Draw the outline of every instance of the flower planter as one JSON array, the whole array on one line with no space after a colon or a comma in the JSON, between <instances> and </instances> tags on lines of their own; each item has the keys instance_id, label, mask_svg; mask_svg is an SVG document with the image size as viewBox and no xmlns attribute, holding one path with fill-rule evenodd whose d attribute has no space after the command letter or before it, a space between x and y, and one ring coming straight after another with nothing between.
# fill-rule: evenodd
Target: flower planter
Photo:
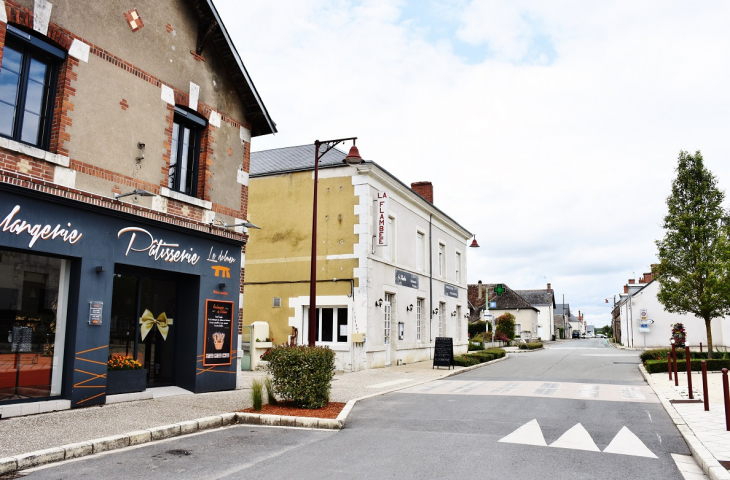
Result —
<instances>
[{"instance_id":1,"label":"flower planter","mask_svg":"<svg viewBox=\"0 0 730 480\"><path fill-rule=\"evenodd\" d=\"M139 392L146 390L147 369L137 369L135 370L107 371L107 385L106 394L110 395Z\"/></svg>"}]
</instances>

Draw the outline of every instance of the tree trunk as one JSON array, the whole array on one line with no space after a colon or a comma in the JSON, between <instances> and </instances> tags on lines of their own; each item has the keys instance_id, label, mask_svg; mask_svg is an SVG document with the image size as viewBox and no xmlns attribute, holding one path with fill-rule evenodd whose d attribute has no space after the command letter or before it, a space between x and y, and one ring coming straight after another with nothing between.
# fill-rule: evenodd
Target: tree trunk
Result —
<instances>
[{"instance_id":1,"label":"tree trunk","mask_svg":"<svg viewBox=\"0 0 730 480\"><path fill-rule=\"evenodd\" d=\"M707 337L708 359L712 359L713 357L712 341L711 324L711 318L704 318L705 322Z\"/></svg>"}]
</instances>

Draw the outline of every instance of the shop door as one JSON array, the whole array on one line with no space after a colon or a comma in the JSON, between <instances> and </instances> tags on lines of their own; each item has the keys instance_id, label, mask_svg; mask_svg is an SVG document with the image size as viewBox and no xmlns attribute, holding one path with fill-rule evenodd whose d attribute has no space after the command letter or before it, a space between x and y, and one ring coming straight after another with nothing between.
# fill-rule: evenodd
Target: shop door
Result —
<instances>
[{"instance_id":1,"label":"shop door","mask_svg":"<svg viewBox=\"0 0 730 480\"><path fill-rule=\"evenodd\" d=\"M115 274L114 279L112 307L112 320L109 349L111 355L131 356L140 362L147 371L147 387L174 385L175 347L176 330L174 322L176 315L177 293L177 282L149 276L130 274Z\"/></svg>"},{"instance_id":2,"label":"shop door","mask_svg":"<svg viewBox=\"0 0 730 480\"><path fill-rule=\"evenodd\" d=\"M385 301L383 305L384 319L384 335L385 357L385 366L391 365L391 310L392 294L385 294Z\"/></svg>"}]
</instances>

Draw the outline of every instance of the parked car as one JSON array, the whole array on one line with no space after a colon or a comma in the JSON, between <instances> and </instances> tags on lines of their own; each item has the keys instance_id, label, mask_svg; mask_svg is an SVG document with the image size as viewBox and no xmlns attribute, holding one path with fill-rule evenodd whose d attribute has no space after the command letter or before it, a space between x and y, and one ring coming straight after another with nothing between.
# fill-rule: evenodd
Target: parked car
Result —
<instances>
[{"instance_id":1,"label":"parked car","mask_svg":"<svg viewBox=\"0 0 730 480\"><path fill-rule=\"evenodd\" d=\"M572 337L573 339L577 338L580 339L580 332L576 330L572 332Z\"/></svg>"}]
</instances>

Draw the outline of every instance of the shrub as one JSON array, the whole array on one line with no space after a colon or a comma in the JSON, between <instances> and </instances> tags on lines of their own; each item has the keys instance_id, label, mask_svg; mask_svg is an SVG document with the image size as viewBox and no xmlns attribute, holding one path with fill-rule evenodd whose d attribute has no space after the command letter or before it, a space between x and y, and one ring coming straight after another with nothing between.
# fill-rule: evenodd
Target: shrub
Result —
<instances>
[{"instance_id":1,"label":"shrub","mask_svg":"<svg viewBox=\"0 0 730 480\"><path fill-rule=\"evenodd\" d=\"M473 343L469 343L468 347L468 351L481 351L485 349L485 347L480 343L475 344Z\"/></svg>"},{"instance_id":2,"label":"shrub","mask_svg":"<svg viewBox=\"0 0 730 480\"><path fill-rule=\"evenodd\" d=\"M266 390L268 403L271 405L275 405L279 403L278 402L275 395L272 378L267 376L264 381L264 386Z\"/></svg>"},{"instance_id":3,"label":"shrub","mask_svg":"<svg viewBox=\"0 0 730 480\"><path fill-rule=\"evenodd\" d=\"M469 337L473 337L482 333L486 332L487 326L486 328L485 323L487 322L479 320L468 325L468 333Z\"/></svg>"},{"instance_id":4,"label":"shrub","mask_svg":"<svg viewBox=\"0 0 730 480\"><path fill-rule=\"evenodd\" d=\"M668 363L665 358L664 360L646 360L645 367L648 373L666 373L668 370ZM711 360L707 360L707 371L719 371L723 368L727 368L730 369L730 360L722 359L713 359ZM701 371L701 359L691 360L691 371ZM686 360L677 360L677 372L686 372Z\"/></svg>"},{"instance_id":5,"label":"shrub","mask_svg":"<svg viewBox=\"0 0 730 480\"><path fill-rule=\"evenodd\" d=\"M263 392L263 384L260 380L256 379L252 381L251 390L251 395L253 407L254 411L259 411L262 409L263 399L262 390Z\"/></svg>"},{"instance_id":6,"label":"shrub","mask_svg":"<svg viewBox=\"0 0 730 480\"><path fill-rule=\"evenodd\" d=\"M500 316L496 320L496 338L500 339L499 337L500 333L507 337L508 340L513 340L515 335L515 316L508 312L507 312Z\"/></svg>"},{"instance_id":7,"label":"shrub","mask_svg":"<svg viewBox=\"0 0 730 480\"><path fill-rule=\"evenodd\" d=\"M502 332L498 331L495 335L495 340L500 341L507 343L511 340L507 337L507 335Z\"/></svg>"},{"instance_id":8,"label":"shrub","mask_svg":"<svg viewBox=\"0 0 730 480\"><path fill-rule=\"evenodd\" d=\"M495 356L495 358L501 358L505 356L506 355L506 351L504 349L500 348L490 348L483 351L487 353L491 354Z\"/></svg>"},{"instance_id":9,"label":"shrub","mask_svg":"<svg viewBox=\"0 0 730 480\"><path fill-rule=\"evenodd\" d=\"M293 346L279 346L271 349L266 355L266 359L269 363L268 368L273 377L273 391L283 399L292 401L297 407L313 409L324 407L329 401L329 395L334 369L335 353L326 347Z\"/></svg>"},{"instance_id":10,"label":"shrub","mask_svg":"<svg viewBox=\"0 0 730 480\"><path fill-rule=\"evenodd\" d=\"M487 362L492 360L496 357L495 356L491 354L484 351L478 351L480 352L476 352L469 355L467 356L473 357L479 359L479 363Z\"/></svg>"},{"instance_id":11,"label":"shrub","mask_svg":"<svg viewBox=\"0 0 730 480\"><path fill-rule=\"evenodd\" d=\"M521 343L519 346L520 349L532 350L542 348L543 344L540 342L532 342L528 343Z\"/></svg>"},{"instance_id":12,"label":"shrub","mask_svg":"<svg viewBox=\"0 0 730 480\"><path fill-rule=\"evenodd\" d=\"M454 365L458 366L467 367L475 365L481 363L478 358L472 355L460 355L454 357Z\"/></svg>"}]
</instances>

